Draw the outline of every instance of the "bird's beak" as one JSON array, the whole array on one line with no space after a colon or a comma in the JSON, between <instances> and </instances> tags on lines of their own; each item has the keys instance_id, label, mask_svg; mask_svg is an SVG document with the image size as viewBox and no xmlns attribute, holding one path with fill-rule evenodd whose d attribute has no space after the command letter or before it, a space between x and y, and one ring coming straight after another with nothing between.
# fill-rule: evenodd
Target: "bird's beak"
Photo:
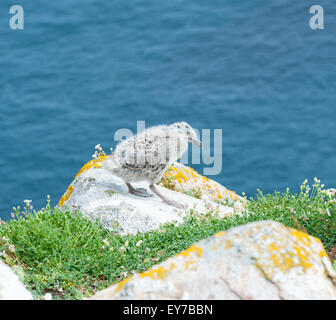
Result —
<instances>
[{"instance_id":1,"label":"bird's beak","mask_svg":"<svg viewBox=\"0 0 336 320\"><path fill-rule=\"evenodd\" d=\"M192 138L190 138L189 141L194 144L201 148L203 148L203 146L202 142L196 139Z\"/></svg>"}]
</instances>

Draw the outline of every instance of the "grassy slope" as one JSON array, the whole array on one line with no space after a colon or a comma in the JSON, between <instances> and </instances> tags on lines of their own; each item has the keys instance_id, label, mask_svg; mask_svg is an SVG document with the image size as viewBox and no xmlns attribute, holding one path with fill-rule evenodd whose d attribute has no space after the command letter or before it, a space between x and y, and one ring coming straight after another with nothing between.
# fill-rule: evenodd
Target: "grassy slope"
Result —
<instances>
[{"instance_id":1,"label":"grassy slope","mask_svg":"<svg viewBox=\"0 0 336 320\"><path fill-rule=\"evenodd\" d=\"M33 293L36 298L40 298L47 292L53 293L53 298L79 299L120 280L136 272L141 272L187 248L192 244L219 231L254 221L272 219L301 230L320 238L328 250L336 243L336 207L334 195L327 195L316 181L311 190L305 183L298 194L292 194L288 191L264 196L260 191L256 199L251 199L247 208L253 215L244 214L240 216L220 218L212 213L199 217L190 212L183 225L166 224L156 231L125 236L119 235L115 232L106 231L98 222L93 223L79 213L75 215L50 207L49 203L42 211L32 213L27 206L23 215L16 207L14 219L0 226L0 253L7 264L19 266L23 271L25 284Z\"/></svg>"}]
</instances>

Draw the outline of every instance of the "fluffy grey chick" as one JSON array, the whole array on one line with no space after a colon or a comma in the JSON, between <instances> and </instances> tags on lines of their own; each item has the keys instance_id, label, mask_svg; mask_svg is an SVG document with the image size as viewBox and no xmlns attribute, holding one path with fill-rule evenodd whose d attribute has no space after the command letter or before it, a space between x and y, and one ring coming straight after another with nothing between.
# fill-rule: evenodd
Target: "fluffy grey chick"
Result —
<instances>
[{"instance_id":1,"label":"fluffy grey chick","mask_svg":"<svg viewBox=\"0 0 336 320\"><path fill-rule=\"evenodd\" d=\"M162 199L166 203L182 209L184 207L179 204L166 198L156 189L155 185L161 178L164 173L171 164L180 158L187 149L189 141L202 148L202 143L199 141L195 131L190 125L185 122L176 122L169 126L165 125L161 125L152 127L119 143L116 148L112 159L112 163L108 169L112 170L114 174L122 178L128 187L129 192L137 196L148 197L152 196L144 188L134 189L130 182L142 181L144 180L149 183L149 189Z\"/></svg>"}]
</instances>

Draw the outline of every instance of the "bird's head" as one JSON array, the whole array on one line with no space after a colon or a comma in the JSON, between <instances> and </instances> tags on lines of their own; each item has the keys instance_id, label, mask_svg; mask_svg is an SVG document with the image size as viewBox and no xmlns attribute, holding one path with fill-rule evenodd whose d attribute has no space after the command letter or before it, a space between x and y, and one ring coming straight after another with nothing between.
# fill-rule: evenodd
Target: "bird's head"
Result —
<instances>
[{"instance_id":1,"label":"bird's head","mask_svg":"<svg viewBox=\"0 0 336 320\"><path fill-rule=\"evenodd\" d=\"M189 142L193 143L199 147L202 148L203 146L202 142L199 140L195 130L187 123L185 122L176 122L172 124L171 123L170 127L177 130L180 134L185 136Z\"/></svg>"}]
</instances>

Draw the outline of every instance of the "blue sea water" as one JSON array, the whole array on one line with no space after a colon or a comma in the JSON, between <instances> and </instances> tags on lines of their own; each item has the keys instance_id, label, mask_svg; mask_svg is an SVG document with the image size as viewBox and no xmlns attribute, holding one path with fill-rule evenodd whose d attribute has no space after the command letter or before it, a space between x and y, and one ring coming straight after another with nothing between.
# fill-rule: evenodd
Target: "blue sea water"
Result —
<instances>
[{"instance_id":1,"label":"blue sea water","mask_svg":"<svg viewBox=\"0 0 336 320\"><path fill-rule=\"evenodd\" d=\"M23 199L32 199L36 209L44 205L47 194L51 194L52 204L56 203L83 164L90 160L96 144L100 143L106 150L115 146L114 133L120 128L136 129L137 120L145 120L147 126L184 120L196 128L223 129L223 169L219 175L211 177L231 189L254 196L258 187L266 192L284 189L288 186L295 191L305 178L319 177L327 187L336 187L336 170L335 129L336 115L336 4L334 0L315 1L265 0L242 1L232 0L172 0L168 1L144 0L125 1L61 0L56 1L0 0L0 136L1 146L0 169L0 218L9 219L12 206L22 204ZM314 4L322 4L325 14L325 30L311 30L309 26L309 7ZM9 7L14 4L21 4L25 11L24 30L10 30L9 25ZM196 169L202 172L202 165L195 165Z\"/></svg>"}]
</instances>

